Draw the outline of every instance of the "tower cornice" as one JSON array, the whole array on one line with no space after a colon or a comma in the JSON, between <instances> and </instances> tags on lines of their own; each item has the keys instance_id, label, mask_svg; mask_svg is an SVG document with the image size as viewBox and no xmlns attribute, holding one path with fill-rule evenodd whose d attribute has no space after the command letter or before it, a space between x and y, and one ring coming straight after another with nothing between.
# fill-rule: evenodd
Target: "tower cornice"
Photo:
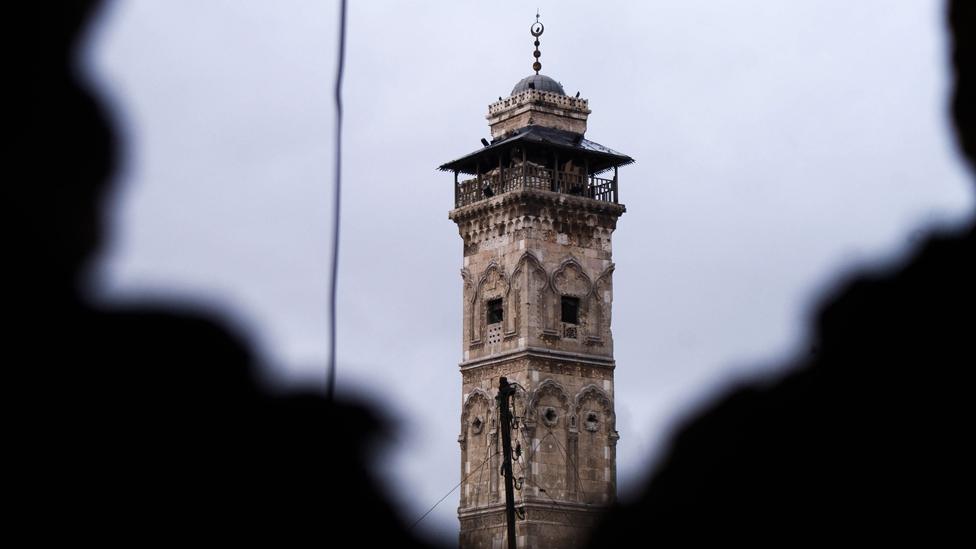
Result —
<instances>
[{"instance_id":1,"label":"tower cornice","mask_svg":"<svg viewBox=\"0 0 976 549\"><path fill-rule=\"evenodd\" d=\"M613 370L615 366L615 361L612 357L581 353L568 352L536 347L528 347L461 362L458 366L462 372L468 370L512 361L524 358L540 358L548 360L566 360Z\"/></svg>"},{"instance_id":2,"label":"tower cornice","mask_svg":"<svg viewBox=\"0 0 976 549\"><path fill-rule=\"evenodd\" d=\"M588 107L588 99L572 97L550 91L530 89L492 103L488 106L489 111L486 118L490 119L495 116L502 114L510 109L515 109L532 105L542 105L558 109L575 112L586 116L592 112Z\"/></svg>"},{"instance_id":3,"label":"tower cornice","mask_svg":"<svg viewBox=\"0 0 976 549\"><path fill-rule=\"evenodd\" d=\"M510 192L449 211L448 218L460 224L466 221L506 210L515 210L520 208L544 206L555 207L567 212L574 212L604 215L617 218L627 210L623 204L602 201L555 192L532 189L526 189Z\"/></svg>"},{"instance_id":4,"label":"tower cornice","mask_svg":"<svg viewBox=\"0 0 976 549\"><path fill-rule=\"evenodd\" d=\"M530 190L521 190L507 193L451 211L448 217L457 223L459 234L465 243L465 257L486 249L525 239L567 244L574 243L609 251L609 243L618 218L626 210L623 205L548 191Z\"/></svg>"}]
</instances>

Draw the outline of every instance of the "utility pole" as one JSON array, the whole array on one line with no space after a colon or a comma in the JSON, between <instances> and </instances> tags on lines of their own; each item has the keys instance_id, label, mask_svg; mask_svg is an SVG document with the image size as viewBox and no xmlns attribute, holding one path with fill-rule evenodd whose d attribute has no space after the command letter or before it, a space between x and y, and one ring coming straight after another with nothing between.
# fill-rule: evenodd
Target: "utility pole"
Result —
<instances>
[{"instance_id":1,"label":"utility pole","mask_svg":"<svg viewBox=\"0 0 976 549\"><path fill-rule=\"evenodd\" d=\"M503 472L505 479L505 493L508 549L516 549L514 491L512 465L511 422L512 422L509 405L509 399L515 391L514 387L509 384L506 377L500 377L499 384L499 390L496 400L498 404L500 416L500 425L502 437L503 461Z\"/></svg>"}]
</instances>

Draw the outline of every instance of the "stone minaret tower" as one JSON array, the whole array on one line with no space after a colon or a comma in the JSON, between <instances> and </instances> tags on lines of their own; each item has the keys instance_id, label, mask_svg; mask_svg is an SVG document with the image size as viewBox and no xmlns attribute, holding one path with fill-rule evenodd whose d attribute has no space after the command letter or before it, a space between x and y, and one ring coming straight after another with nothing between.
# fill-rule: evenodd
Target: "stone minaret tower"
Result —
<instances>
[{"instance_id":1,"label":"stone minaret tower","mask_svg":"<svg viewBox=\"0 0 976 549\"><path fill-rule=\"evenodd\" d=\"M625 207L619 203L617 167L633 162L632 158L584 138L589 111L587 99L567 96L560 82L539 73L539 39L544 27L537 21L531 28L536 43L534 73L518 82L509 96L488 106L492 142L477 151L439 167L454 174L455 207L448 216L457 224L463 243L462 415L459 441L461 449L460 547L492 549L505 547L504 482L499 473L501 461L500 427L495 397L500 375L521 386L513 401L517 422L511 437L521 452L513 468L519 489L516 493L518 547L575 547L581 543L603 507L615 500L616 492L615 446L619 437L615 427L611 319L613 265L610 238Z\"/></svg>"}]
</instances>

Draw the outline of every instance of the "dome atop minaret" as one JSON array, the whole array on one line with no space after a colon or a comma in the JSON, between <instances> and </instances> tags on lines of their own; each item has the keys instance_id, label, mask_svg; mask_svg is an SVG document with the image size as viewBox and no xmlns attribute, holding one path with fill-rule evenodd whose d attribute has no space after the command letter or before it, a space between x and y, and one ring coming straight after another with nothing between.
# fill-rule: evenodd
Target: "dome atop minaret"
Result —
<instances>
[{"instance_id":1,"label":"dome atop minaret","mask_svg":"<svg viewBox=\"0 0 976 549\"><path fill-rule=\"evenodd\" d=\"M522 92L530 90L534 90L553 93L560 95L565 95L564 89L560 83L554 79L548 76L540 74L542 66L540 61L541 53L539 49L540 44L539 37L544 33L544 27L539 20L539 15L537 12L536 21L530 28L530 32L534 39L534 43L535 49L533 53L534 61L532 65L535 74L525 77L516 84L512 91L511 96L514 96Z\"/></svg>"},{"instance_id":2,"label":"dome atop minaret","mask_svg":"<svg viewBox=\"0 0 976 549\"><path fill-rule=\"evenodd\" d=\"M540 74L533 74L522 79L515 85L510 95L514 96L521 92L532 89L554 93L561 95L566 95L562 85L554 79L548 76Z\"/></svg>"},{"instance_id":3,"label":"dome atop minaret","mask_svg":"<svg viewBox=\"0 0 976 549\"><path fill-rule=\"evenodd\" d=\"M544 127L573 133L582 136L586 130L586 119L590 112L587 100L579 97L579 93L574 97L567 96L561 83L549 76L541 74L542 65L539 39L545 29L536 15L536 21L530 28L534 46L532 68L535 73L518 81L507 98L498 97L498 101L489 105L488 119L493 140L498 140L524 128L533 127Z\"/></svg>"}]
</instances>

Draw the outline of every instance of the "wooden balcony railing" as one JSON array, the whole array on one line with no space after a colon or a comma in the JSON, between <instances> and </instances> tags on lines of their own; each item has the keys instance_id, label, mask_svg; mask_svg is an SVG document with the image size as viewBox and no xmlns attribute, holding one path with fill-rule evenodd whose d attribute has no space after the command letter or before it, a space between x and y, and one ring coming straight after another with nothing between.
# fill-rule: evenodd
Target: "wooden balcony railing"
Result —
<instances>
[{"instance_id":1,"label":"wooden balcony railing","mask_svg":"<svg viewBox=\"0 0 976 549\"><path fill-rule=\"evenodd\" d=\"M455 208L463 207L505 193L525 189L534 189L584 197L605 202L618 203L617 181L616 172L612 180L532 166L518 166L513 168L497 169L481 175L477 178L459 182L455 185Z\"/></svg>"}]
</instances>

